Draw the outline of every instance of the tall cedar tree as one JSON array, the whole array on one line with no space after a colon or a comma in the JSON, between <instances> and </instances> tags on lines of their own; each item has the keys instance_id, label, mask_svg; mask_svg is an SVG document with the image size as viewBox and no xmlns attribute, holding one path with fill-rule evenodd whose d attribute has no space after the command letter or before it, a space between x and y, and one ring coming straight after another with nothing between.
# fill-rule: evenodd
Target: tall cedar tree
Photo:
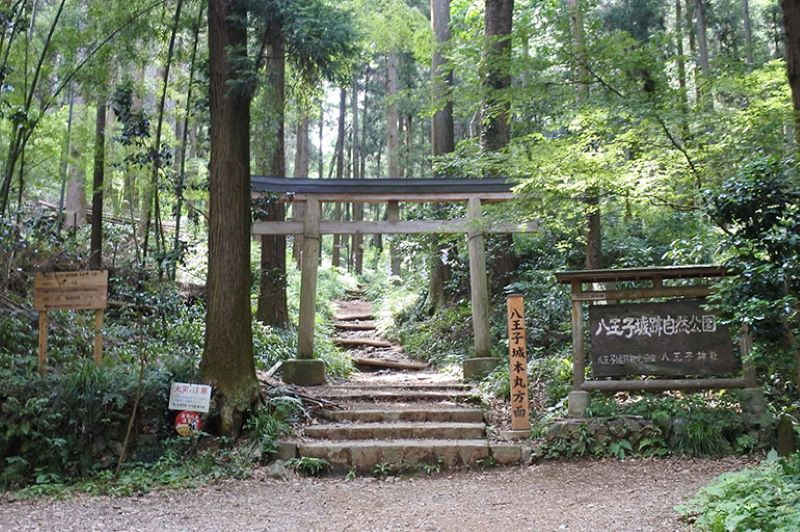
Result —
<instances>
[{"instance_id":1,"label":"tall cedar tree","mask_svg":"<svg viewBox=\"0 0 800 532\"><path fill-rule=\"evenodd\" d=\"M511 85L511 35L514 4L513 0L487 0L485 8L483 66L482 80L484 91L484 97L481 136L481 146L486 151L497 151L506 147L510 139L510 102L506 93ZM513 238L510 234L493 239L495 249L491 262L492 291L496 293L505 285L509 276L518 266L516 257L513 250Z\"/></svg>"},{"instance_id":2,"label":"tall cedar tree","mask_svg":"<svg viewBox=\"0 0 800 532\"><path fill-rule=\"evenodd\" d=\"M220 433L233 437L237 436L247 412L258 398L259 389L254 366L250 300L250 147L249 143L251 88L244 82L247 50L246 12L240 0L208 0L209 33L210 179L209 251L207 288L208 298L205 345L201 365L203 379L213 386L216 413Z\"/></svg>"},{"instance_id":3,"label":"tall cedar tree","mask_svg":"<svg viewBox=\"0 0 800 532\"><path fill-rule=\"evenodd\" d=\"M265 62L268 74L268 116L275 134L269 143L272 151L270 155L270 173L274 176L282 177L286 176L285 163L285 50L284 31L279 17L274 17L266 29L267 46ZM261 239L261 269L260 286L257 311L257 318L263 323L282 327L287 325L289 320L286 290L286 237L282 235L263 235ZM268 221L282 221L285 217L285 207L283 202L275 201L269 204L266 217Z\"/></svg>"},{"instance_id":4,"label":"tall cedar tree","mask_svg":"<svg viewBox=\"0 0 800 532\"><path fill-rule=\"evenodd\" d=\"M800 0L782 0L783 17L785 38L785 50L788 78L791 90L795 121L795 134L798 144L800 144Z\"/></svg>"}]
</instances>

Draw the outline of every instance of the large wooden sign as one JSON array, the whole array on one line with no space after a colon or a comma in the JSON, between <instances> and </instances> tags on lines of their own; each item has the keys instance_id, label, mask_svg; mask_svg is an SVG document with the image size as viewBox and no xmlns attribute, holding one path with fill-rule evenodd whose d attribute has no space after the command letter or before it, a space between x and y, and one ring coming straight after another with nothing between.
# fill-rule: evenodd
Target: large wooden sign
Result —
<instances>
[{"instance_id":1,"label":"large wooden sign","mask_svg":"<svg viewBox=\"0 0 800 532\"><path fill-rule=\"evenodd\" d=\"M701 301L692 300L656 303L642 303L607 305L595 305L590 307L590 335L592 358L592 373L594 377L608 377L634 375L677 376L706 376L731 374L740 368L739 360L734 354L732 339L728 327L720 323L717 316L701 307Z\"/></svg>"},{"instance_id":2,"label":"large wooden sign","mask_svg":"<svg viewBox=\"0 0 800 532\"><path fill-rule=\"evenodd\" d=\"M509 356L509 371L511 398L512 430L530 430L528 390L526 336L523 299L522 295L512 295L507 298L508 324Z\"/></svg>"},{"instance_id":3,"label":"large wooden sign","mask_svg":"<svg viewBox=\"0 0 800 532\"><path fill-rule=\"evenodd\" d=\"M101 310L107 308L108 271L78 271L71 272L37 273L34 282L34 308L38 311L63 310Z\"/></svg>"},{"instance_id":4,"label":"large wooden sign","mask_svg":"<svg viewBox=\"0 0 800 532\"><path fill-rule=\"evenodd\" d=\"M39 313L39 372L44 374L46 370L47 359L46 355L48 336L48 319L47 312L54 310L95 310L95 327L94 358L95 362L100 362L102 358L102 337L101 332L104 316L104 311L107 307L108 271L78 271L69 272L37 273L34 280L34 307Z\"/></svg>"}]
</instances>

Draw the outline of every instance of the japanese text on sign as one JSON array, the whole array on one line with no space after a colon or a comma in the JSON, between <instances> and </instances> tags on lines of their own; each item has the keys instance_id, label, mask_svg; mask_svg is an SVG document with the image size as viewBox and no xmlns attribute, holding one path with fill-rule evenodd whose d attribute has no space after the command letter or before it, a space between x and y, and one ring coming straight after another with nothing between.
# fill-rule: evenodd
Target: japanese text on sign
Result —
<instances>
[{"instance_id":1,"label":"japanese text on sign","mask_svg":"<svg viewBox=\"0 0 800 532\"><path fill-rule=\"evenodd\" d=\"M674 317L668 314L664 316L647 316L600 319L594 332L594 336L619 336L629 339L635 336L657 337L683 334L688 335L699 333L711 333L716 332L717 328L716 316L707 314L701 315L678 315Z\"/></svg>"},{"instance_id":2,"label":"japanese text on sign","mask_svg":"<svg viewBox=\"0 0 800 532\"><path fill-rule=\"evenodd\" d=\"M512 430L526 430L530 428L529 413L526 340L524 314L523 297L518 295L513 295L508 298L507 304L508 310L509 367L509 376L511 389Z\"/></svg>"},{"instance_id":3,"label":"japanese text on sign","mask_svg":"<svg viewBox=\"0 0 800 532\"><path fill-rule=\"evenodd\" d=\"M635 375L687 376L694 375L720 375L733 372L740 366L734 354L732 338L727 327L713 314L703 309L701 301L686 300L669 302L608 305L594 305L590 307L590 321L592 360L592 374L596 377Z\"/></svg>"},{"instance_id":4,"label":"japanese text on sign","mask_svg":"<svg viewBox=\"0 0 800 532\"><path fill-rule=\"evenodd\" d=\"M172 383L170 390L169 407L170 410L184 410L200 412L208 412L210 406L211 386L201 384L181 383Z\"/></svg>"}]
</instances>

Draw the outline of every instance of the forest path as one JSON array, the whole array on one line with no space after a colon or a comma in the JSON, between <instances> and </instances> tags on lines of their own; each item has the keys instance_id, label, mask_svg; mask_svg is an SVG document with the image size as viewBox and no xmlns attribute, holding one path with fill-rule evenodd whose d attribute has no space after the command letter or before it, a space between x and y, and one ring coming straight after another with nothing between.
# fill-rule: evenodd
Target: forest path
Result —
<instances>
[{"instance_id":1,"label":"forest path","mask_svg":"<svg viewBox=\"0 0 800 532\"><path fill-rule=\"evenodd\" d=\"M673 509L717 475L753 464L742 458L709 459L673 459L585 460L566 462L550 462L531 466L460 472L427 478L377 480L366 476L350 481L339 478L296 478L285 481L266 478L264 471L257 471L254 479L242 481L230 480L192 490L154 492L140 497L117 498L80 496L70 500L43 499L13 502L0 498L0 530L127 531L306 531L385 530L485 531L502 530L549 531L663 531L690 530Z\"/></svg>"},{"instance_id":2,"label":"forest path","mask_svg":"<svg viewBox=\"0 0 800 532\"><path fill-rule=\"evenodd\" d=\"M333 340L338 346L347 349L353 360L355 366L362 370L379 369L387 369L415 371L426 369L428 364L412 360L403 352L402 347L391 342L381 337L377 330L376 318L371 303L364 298L364 294L358 290L348 290L346 299L334 302L334 326L336 331Z\"/></svg>"}]
</instances>

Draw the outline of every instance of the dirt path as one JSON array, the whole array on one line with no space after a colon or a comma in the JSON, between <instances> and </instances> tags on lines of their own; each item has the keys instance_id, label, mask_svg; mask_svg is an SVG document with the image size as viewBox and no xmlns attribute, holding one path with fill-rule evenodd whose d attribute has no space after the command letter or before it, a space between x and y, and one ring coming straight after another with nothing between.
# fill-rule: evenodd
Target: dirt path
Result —
<instances>
[{"instance_id":1,"label":"dirt path","mask_svg":"<svg viewBox=\"0 0 800 532\"><path fill-rule=\"evenodd\" d=\"M68 501L0 502L0 531L44 530L86 531L93 530L241 531L246 530L307 531L372 530L410 530L481 531L486 530L659 531L688 530L673 510L674 505L686 500L694 491L722 472L743 468L747 462L737 458L717 460L694 460L682 459L569 462L479 471L456 472L442 477L392 481L361 478L355 480L306 478L292 481L261 480L229 481L195 490L154 493L135 498L82 497Z\"/></svg>"}]
</instances>

